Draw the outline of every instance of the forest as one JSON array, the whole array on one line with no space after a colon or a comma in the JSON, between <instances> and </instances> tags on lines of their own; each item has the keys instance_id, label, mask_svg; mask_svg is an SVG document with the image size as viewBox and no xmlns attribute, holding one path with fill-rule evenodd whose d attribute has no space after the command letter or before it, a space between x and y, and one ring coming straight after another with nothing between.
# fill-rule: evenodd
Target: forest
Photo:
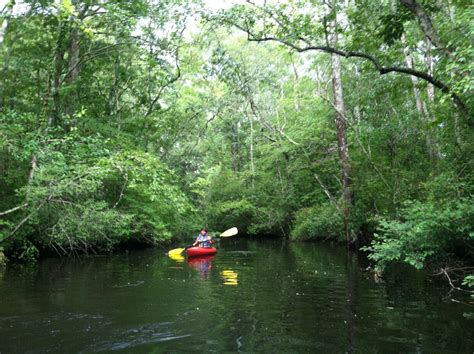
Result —
<instances>
[{"instance_id":1,"label":"forest","mask_svg":"<svg viewBox=\"0 0 474 354\"><path fill-rule=\"evenodd\" d=\"M462 275L465 285L474 285L474 65L474 6L467 0L200 1L196 0L0 0L0 250L3 260L33 262L41 256L104 253L123 247L164 244L178 238L191 238L203 225L216 232L235 226L247 237L277 237L283 241L313 241L343 243L351 250L364 250L379 273L392 263L406 263L419 269L434 265L447 276Z\"/></svg>"}]
</instances>

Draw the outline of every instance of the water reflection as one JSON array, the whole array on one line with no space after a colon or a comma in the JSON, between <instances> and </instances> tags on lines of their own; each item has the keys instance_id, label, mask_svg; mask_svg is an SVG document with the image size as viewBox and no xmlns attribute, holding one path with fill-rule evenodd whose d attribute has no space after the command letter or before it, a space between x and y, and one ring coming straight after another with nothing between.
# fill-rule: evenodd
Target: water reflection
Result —
<instances>
[{"instance_id":1,"label":"water reflection","mask_svg":"<svg viewBox=\"0 0 474 354\"><path fill-rule=\"evenodd\" d=\"M474 323L463 315L469 310L463 305L442 300L443 290L425 274L401 266L393 267L381 283L376 283L362 271L366 266L363 256L347 253L345 248L319 244L284 244L267 240L230 239L222 242L218 256L212 257L170 259L153 249L101 257L83 257L79 259L48 259L30 268L7 267L0 277L0 352L53 352L70 353L121 350L132 353L221 352L252 352L389 353L393 352L452 353L471 353L474 348Z\"/></svg>"},{"instance_id":2,"label":"water reflection","mask_svg":"<svg viewBox=\"0 0 474 354\"><path fill-rule=\"evenodd\" d=\"M224 281L224 285L238 285L238 274L233 270L228 269L220 272L221 277Z\"/></svg>"},{"instance_id":3,"label":"water reflection","mask_svg":"<svg viewBox=\"0 0 474 354\"><path fill-rule=\"evenodd\" d=\"M210 255L212 256L192 257L188 257L187 263L189 267L193 268L193 269L197 270L202 278L207 278L209 275L212 268L212 261L215 257L215 255Z\"/></svg>"},{"instance_id":4,"label":"water reflection","mask_svg":"<svg viewBox=\"0 0 474 354\"><path fill-rule=\"evenodd\" d=\"M175 261L180 263L184 263L185 259L185 257L184 256L180 254L179 254L172 253L168 254L169 258Z\"/></svg>"}]
</instances>

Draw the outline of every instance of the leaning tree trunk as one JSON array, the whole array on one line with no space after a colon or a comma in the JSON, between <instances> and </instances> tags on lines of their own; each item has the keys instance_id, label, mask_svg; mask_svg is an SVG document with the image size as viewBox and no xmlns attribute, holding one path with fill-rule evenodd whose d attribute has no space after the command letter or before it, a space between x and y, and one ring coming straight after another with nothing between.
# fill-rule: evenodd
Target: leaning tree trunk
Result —
<instances>
[{"instance_id":1,"label":"leaning tree trunk","mask_svg":"<svg viewBox=\"0 0 474 354\"><path fill-rule=\"evenodd\" d=\"M352 204L351 181L351 165L349 159L349 155L347 137L347 127L345 119L345 106L343 93L340 58L337 54L331 54L332 74L333 102L335 109L335 119L337 138L338 151L341 167L342 197L343 195L343 212L345 233L347 245L350 246L355 240L353 239L349 224ZM337 32L337 12L330 28L330 38L332 46L337 48L337 43L338 39Z\"/></svg>"}]
</instances>

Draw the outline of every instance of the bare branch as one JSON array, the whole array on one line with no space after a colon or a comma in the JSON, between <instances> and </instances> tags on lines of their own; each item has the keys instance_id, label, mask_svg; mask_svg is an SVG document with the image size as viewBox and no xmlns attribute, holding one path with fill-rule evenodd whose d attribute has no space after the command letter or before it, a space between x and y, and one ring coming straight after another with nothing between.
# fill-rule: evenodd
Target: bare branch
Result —
<instances>
[{"instance_id":1,"label":"bare branch","mask_svg":"<svg viewBox=\"0 0 474 354\"><path fill-rule=\"evenodd\" d=\"M124 194L124 191L128 183L128 172L126 172L125 175L125 181L121 189L121 191L118 199L114 205L113 208L115 209L118 205L122 199Z\"/></svg>"},{"instance_id":2,"label":"bare branch","mask_svg":"<svg viewBox=\"0 0 474 354\"><path fill-rule=\"evenodd\" d=\"M40 204L30 213L24 218L20 221L20 222L6 238L2 239L2 243L3 242L7 239L13 236L21 227L24 224L38 211L43 207L50 198L49 198L45 200Z\"/></svg>"},{"instance_id":3,"label":"bare branch","mask_svg":"<svg viewBox=\"0 0 474 354\"><path fill-rule=\"evenodd\" d=\"M19 210L28 206L28 203L23 203L25 204L20 205L5 211L1 212L0 211L0 216L3 216L11 213L15 211Z\"/></svg>"},{"instance_id":4,"label":"bare branch","mask_svg":"<svg viewBox=\"0 0 474 354\"><path fill-rule=\"evenodd\" d=\"M463 289L454 285L448 273L448 269L450 268L441 268L440 272L445 275L451 287L456 290L465 292L469 293L474 294L474 291L470 291L470 290Z\"/></svg>"}]
</instances>

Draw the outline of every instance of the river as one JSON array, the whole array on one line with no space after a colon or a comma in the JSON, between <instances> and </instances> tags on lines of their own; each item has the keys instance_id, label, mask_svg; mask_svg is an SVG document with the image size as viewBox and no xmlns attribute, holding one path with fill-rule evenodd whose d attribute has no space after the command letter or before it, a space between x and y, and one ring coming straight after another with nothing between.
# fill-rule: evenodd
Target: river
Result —
<instances>
[{"instance_id":1,"label":"river","mask_svg":"<svg viewBox=\"0 0 474 354\"><path fill-rule=\"evenodd\" d=\"M159 249L134 251L107 256L82 257L74 259L45 259L35 266L10 265L0 273L0 353L63 353L116 351L136 353L213 352L318 353L472 353L474 349L474 320L469 319L474 309L446 298L449 289L423 272L400 266L391 270L383 281L375 282L364 268L367 264L356 255L347 256L344 247L318 244L287 244L274 240L254 240L231 238L221 240L216 257L192 260L167 258Z\"/></svg>"}]
</instances>

